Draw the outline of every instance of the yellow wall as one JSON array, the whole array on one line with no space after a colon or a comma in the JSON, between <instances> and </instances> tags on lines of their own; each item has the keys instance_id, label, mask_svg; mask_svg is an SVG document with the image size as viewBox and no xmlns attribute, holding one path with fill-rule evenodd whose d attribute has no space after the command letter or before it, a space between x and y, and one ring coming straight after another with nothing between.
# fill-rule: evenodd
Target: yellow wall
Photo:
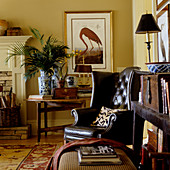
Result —
<instances>
[{"instance_id":1,"label":"yellow wall","mask_svg":"<svg viewBox=\"0 0 170 170\"><path fill-rule=\"evenodd\" d=\"M133 65L133 44L132 21L132 0L123 0L119 1L115 0L100 0L96 1L88 0L1 0L0 5L1 8L0 13L0 19L4 19L8 21L10 26L17 26L21 27L25 35L30 35L29 27L33 27L38 29L42 33L48 36L52 34L60 40L64 41L64 11L92 11L113 10L113 66L114 66L113 70L116 71L121 68ZM27 95L39 93L38 92L37 76L33 78L27 82ZM35 120L35 107L32 107L33 104L28 104L28 120ZM32 40L28 42L37 44Z\"/></svg>"},{"instance_id":2,"label":"yellow wall","mask_svg":"<svg viewBox=\"0 0 170 170\"><path fill-rule=\"evenodd\" d=\"M156 20L155 13L156 13L155 9L156 1L154 0L144 0L140 1L136 0L132 0L133 22L133 39L134 45L133 49L134 53L134 65L141 65L139 66L143 69L141 70L148 70L145 64L145 63L149 62L148 59L148 53L146 44L144 42L146 41L146 37L145 34L135 34L136 29L140 20L141 16L147 12L148 13L152 13ZM157 58L157 52L154 40L154 37L156 40L156 35L150 35L151 41L153 41L153 43L151 43L151 62L155 61ZM144 137L147 137L147 130L149 127L150 129L152 125L148 122L146 120L144 128Z\"/></svg>"},{"instance_id":3,"label":"yellow wall","mask_svg":"<svg viewBox=\"0 0 170 170\"><path fill-rule=\"evenodd\" d=\"M29 26L34 27L40 30L40 32L44 33L48 35L52 34L56 36L61 40L64 40L64 11L72 11L79 10L77 11L88 10L93 10L91 11L100 10L113 10L113 39L114 47L113 45L114 53L114 71L118 67L128 66L133 64L133 59L132 54L133 56L132 31L132 5L131 0L125 0L121 1L113 0L104 0L106 1L101 0L95 1L89 0L83 1L85 0L61 0L63 1L55 0L16 0L18 1L10 0L1 0L0 18L9 21L10 26L20 26L23 30L24 34L30 34L29 30Z\"/></svg>"},{"instance_id":4,"label":"yellow wall","mask_svg":"<svg viewBox=\"0 0 170 170\"><path fill-rule=\"evenodd\" d=\"M133 40L134 44L133 48L134 52L133 58L134 56L134 65L141 65L139 66L143 69L141 70L148 70L145 64L145 63L149 62L148 59L148 55L147 46L145 42L146 42L146 35L144 34L135 34L136 29L139 23L142 14L151 13L152 13L156 20L155 13L156 13L155 9L156 1L154 0L144 0L140 1L136 0L132 0L133 22ZM157 39L156 38L156 34L150 34L151 42L152 40L151 47L151 62L156 61L157 61L157 52L155 44L156 43L153 38Z\"/></svg>"}]
</instances>

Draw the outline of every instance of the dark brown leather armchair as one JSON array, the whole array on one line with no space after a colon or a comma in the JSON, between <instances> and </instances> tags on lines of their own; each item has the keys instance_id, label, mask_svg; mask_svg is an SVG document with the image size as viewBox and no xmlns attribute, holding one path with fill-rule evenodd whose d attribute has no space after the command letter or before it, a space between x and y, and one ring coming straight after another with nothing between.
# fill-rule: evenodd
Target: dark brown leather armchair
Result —
<instances>
[{"instance_id":1,"label":"dark brown leather armchair","mask_svg":"<svg viewBox=\"0 0 170 170\"><path fill-rule=\"evenodd\" d=\"M131 110L130 111L131 100L138 100L138 96L140 88L140 76L143 72L139 72L139 67L128 67L120 73L103 72L93 71L92 74L92 80L93 84L91 101L90 108L77 108L72 110L71 113L75 118L74 124L65 128L64 133L64 140L67 142L74 140L94 137L99 138L106 138L115 140L121 142L125 144L132 144L133 126L133 114ZM116 119L111 113L107 127L102 127L94 126L96 127L90 125L96 118L99 113L102 106L114 109L127 109L127 111L119 111L116 115Z\"/></svg>"}]
</instances>

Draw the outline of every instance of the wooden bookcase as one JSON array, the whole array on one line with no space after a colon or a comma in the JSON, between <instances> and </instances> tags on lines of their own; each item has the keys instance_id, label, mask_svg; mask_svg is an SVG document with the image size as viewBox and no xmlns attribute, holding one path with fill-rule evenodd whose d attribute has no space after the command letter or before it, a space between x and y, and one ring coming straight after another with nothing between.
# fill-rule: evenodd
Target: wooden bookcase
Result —
<instances>
[{"instance_id":1,"label":"wooden bookcase","mask_svg":"<svg viewBox=\"0 0 170 170\"><path fill-rule=\"evenodd\" d=\"M167 152L165 153L164 154L169 158L170 156L170 120L169 116L155 111L145 106L144 106L136 101L132 101L131 104L131 108L134 112L134 116L133 133L133 148L136 154L140 155L142 147L143 132L144 124L145 120L146 120L159 128L163 131L163 152ZM164 153L160 154L154 155L154 153L153 151L151 156L155 157L156 156L158 157L157 155L162 156L163 154Z\"/></svg>"}]
</instances>

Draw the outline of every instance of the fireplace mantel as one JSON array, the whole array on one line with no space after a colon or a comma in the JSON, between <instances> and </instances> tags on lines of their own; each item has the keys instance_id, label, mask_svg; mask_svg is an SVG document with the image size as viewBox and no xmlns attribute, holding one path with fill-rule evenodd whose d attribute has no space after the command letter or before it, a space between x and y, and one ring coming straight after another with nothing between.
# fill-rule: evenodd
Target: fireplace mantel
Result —
<instances>
[{"instance_id":1,"label":"fireplace mantel","mask_svg":"<svg viewBox=\"0 0 170 170\"><path fill-rule=\"evenodd\" d=\"M5 60L8 55L9 50L11 45L17 42L19 42L25 44L29 38L33 37L31 36L0 36L0 71L12 71L12 67L11 63L12 65L11 61L7 63L5 63Z\"/></svg>"},{"instance_id":2,"label":"fireplace mantel","mask_svg":"<svg viewBox=\"0 0 170 170\"><path fill-rule=\"evenodd\" d=\"M26 84L24 79L25 69L23 66L21 69L21 63L25 58L25 56L20 56L14 57L7 62L9 63L5 63L5 60L10 52L10 46L15 43L17 42L25 44L29 38L33 37L31 36L0 36L0 71L12 71L12 87L13 93L17 94L16 95L18 105L19 104L21 104L21 109L20 113L21 117L21 123L22 125L26 125L27 123L27 117L26 100L25 102L26 96Z\"/></svg>"},{"instance_id":3,"label":"fireplace mantel","mask_svg":"<svg viewBox=\"0 0 170 170\"><path fill-rule=\"evenodd\" d=\"M0 46L8 46L16 42L21 42L25 43L28 39L32 37L33 36L28 36L30 35L26 36L0 36Z\"/></svg>"}]
</instances>

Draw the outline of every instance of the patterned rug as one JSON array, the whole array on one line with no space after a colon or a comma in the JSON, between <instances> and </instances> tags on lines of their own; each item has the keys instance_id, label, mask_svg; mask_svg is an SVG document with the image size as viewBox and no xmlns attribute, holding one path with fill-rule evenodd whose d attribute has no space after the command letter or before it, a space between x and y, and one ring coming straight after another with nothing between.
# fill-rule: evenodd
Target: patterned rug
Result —
<instances>
[{"instance_id":1,"label":"patterned rug","mask_svg":"<svg viewBox=\"0 0 170 170\"><path fill-rule=\"evenodd\" d=\"M5 170L16 170L16 169L18 166L26 156L27 156L34 146L28 145L0 145L0 169Z\"/></svg>"},{"instance_id":2,"label":"patterned rug","mask_svg":"<svg viewBox=\"0 0 170 170\"><path fill-rule=\"evenodd\" d=\"M3 170L22 170L26 169L33 170L44 170L48 168L50 162L52 157L55 152L61 145L51 144L42 144L33 146L29 145L0 145L0 169Z\"/></svg>"}]
</instances>

